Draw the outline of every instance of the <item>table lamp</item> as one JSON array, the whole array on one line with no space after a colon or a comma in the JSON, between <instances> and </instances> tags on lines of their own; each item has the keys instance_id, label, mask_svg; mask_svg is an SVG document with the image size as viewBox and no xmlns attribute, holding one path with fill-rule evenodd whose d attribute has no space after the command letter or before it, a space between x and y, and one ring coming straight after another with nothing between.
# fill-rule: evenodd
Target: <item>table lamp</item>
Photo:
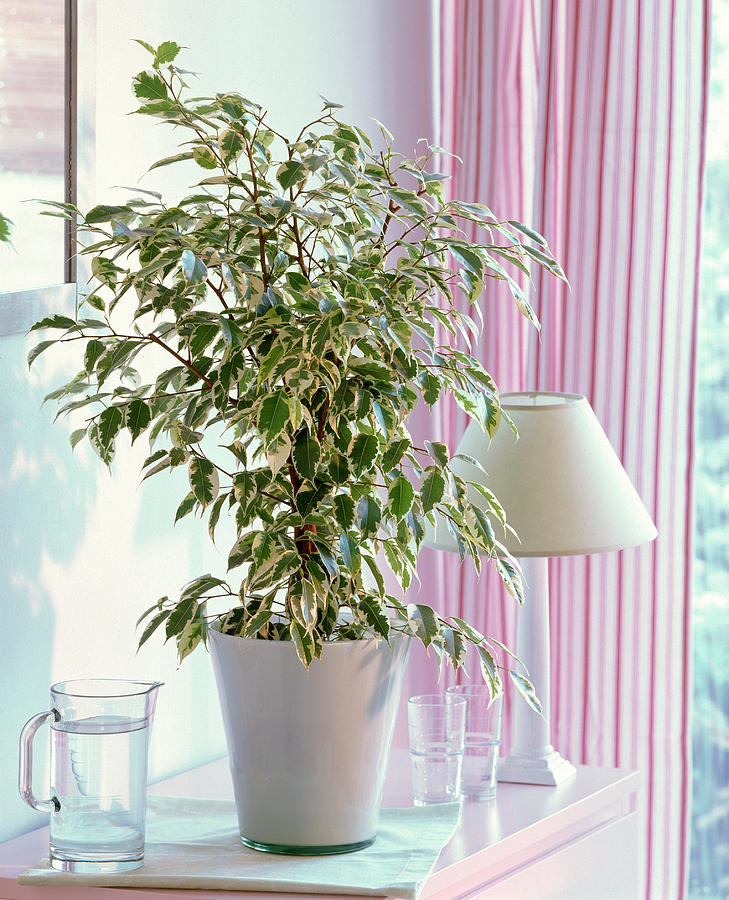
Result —
<instances>
[{"instance_id":1,"label":"table lamp","mask_svg":"<svg viewBox=\"0 0 729 900\"><path fill-rule=\"evenodd\" d=\"M477 459L485 472L463 460L453 459L451 469L463 478L487 485L505 508L507 520L515 531L499 537L499 523L493 523L499 540L521 563L526 601L519 611L515 652L527 669L543 708L542 717L522 702L514 707L511 753L499 766L499 781L557 785L575 775L575 767L558 753L550 744L550 691L548 558L553 556L582 555L623 549L655 539L657 531L587 400L581 395L538 392L502 394L501 406L516 425L518 438L505 422L491 440L478 423L470 422L457 451ZM444 523L439 523L428 545L453 551L457 547ZM483 507L485 503L478 492L471 488L470 500Z\"/></svg>"}]
</instances>

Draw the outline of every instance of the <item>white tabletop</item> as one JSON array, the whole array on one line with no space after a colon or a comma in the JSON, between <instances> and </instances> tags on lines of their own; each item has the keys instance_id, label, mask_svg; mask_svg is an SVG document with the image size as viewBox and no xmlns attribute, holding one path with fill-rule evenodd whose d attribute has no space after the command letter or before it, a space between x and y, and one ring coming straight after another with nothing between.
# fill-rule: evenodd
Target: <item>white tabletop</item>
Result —
<instances>
[{"instance_id":1,"label":"white tabletop","mask_svg":"<svg viewBox=\"0 0 729 900\"><path fill-rule=\"evenodd\" d=\"M569 839L570 835L601 825L640 788L641 780L638 772L595 767L578 767L576 778L557 787L501 783L494 801L464 803L461 822L453 838L442 851L419 900L448 900L484 882L485 871L491 878L518 865L528 864L531 857ZM48 854L48 828L42 828L0 845L0 900L145 900L163 897L169 900L240 900L241 892L221 891L157 890L118 888L83 888L60 886L18 885L16 879L19 872ZM232 798L232 785L226 757L151 786L149 792L162 795L219 798ZM383 801L386 807L407 806L412 804L407 750L394 748ZM247 892L246 900L272 900L272 893ZM275 894L276 900L302 900L303 894Z\"/></svg>"}]
</instances>

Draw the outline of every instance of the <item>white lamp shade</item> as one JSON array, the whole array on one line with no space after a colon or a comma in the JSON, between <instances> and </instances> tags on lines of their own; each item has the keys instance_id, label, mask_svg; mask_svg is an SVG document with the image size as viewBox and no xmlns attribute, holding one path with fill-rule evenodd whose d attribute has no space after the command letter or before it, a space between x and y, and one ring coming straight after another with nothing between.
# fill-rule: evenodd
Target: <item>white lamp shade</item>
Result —
<instances>
[{"instance_id":1,"label":"white lamp shade","mask_svg":"<svg viewBox=\"0 0 729 900\"><path fill-rule=\"evenodd\" d=\"M497 536L512 555L519 557L545 557L596 553L635 546L654 539L658 532L588 402L580 395L532 392L501 395L501 406L518 428L518 438L504 421L491 442L477 422L470 423L457 451L479 460L486 474L466 461L454 459L451 464L453 471L465 479L485 484L497 497L505 509L507 520L518 536L507 532L502 541L500 525L494 523ZM444 549L456 549L444 523L440 523L434 539L429 542ZM486 503L478 492L471 489L470 500L484 508Z\"/></svg>"}]
</instances>

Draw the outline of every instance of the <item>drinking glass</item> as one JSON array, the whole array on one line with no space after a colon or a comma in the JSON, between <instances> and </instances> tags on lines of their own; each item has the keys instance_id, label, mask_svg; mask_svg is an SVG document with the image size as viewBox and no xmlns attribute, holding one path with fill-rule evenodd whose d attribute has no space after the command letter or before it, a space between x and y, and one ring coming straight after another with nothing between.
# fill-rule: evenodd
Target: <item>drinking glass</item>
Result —
<instances>
[{"instance_id":1,"label":"drinking glass","mask_svg":"<svg viewBox=\"0 0 729 900\"><path fill-rule=\"evenodd\" d=\"M50 813L50 861L53 868L84 873L105 873L129 871L140 866L143 860L147 773L148 741L159 683L98 679L83 679L57 683L50 688L52 708L31 718L24 727L20 739L19 789L22 797L31 807ZM48 721L51 728L50 750L51 795L49 800L37 800L32 791L33 738L39 727Z\"/></svg>"},{"instance_id":2,"label":"drinking glass","mask_svg":"<svg viewBox=\"0 0 729 900\"><path fill-rule=\"evenodd\" d=\"M461 770L463 757L466 702L464 698L449 694L430 694L411 697L408 702L409 739L414 805L421 806L458 800L460 795Z\"/></svg>"},{"instance_id":3,"label":"drinking glass","mask_svg":"<svg viewBox=\"0 0 729 900\"><path fill-rule=\"evenodd\" d=\"M465 684L447 688L447 696L464 698L466 704L465 719L465 738L461 785L461 793L466 798L480 800L493 799L497 794L496 769L501 741L502 705L502 694L492 698L488 687L484 684Z\"/></svg>"}]
</instances>

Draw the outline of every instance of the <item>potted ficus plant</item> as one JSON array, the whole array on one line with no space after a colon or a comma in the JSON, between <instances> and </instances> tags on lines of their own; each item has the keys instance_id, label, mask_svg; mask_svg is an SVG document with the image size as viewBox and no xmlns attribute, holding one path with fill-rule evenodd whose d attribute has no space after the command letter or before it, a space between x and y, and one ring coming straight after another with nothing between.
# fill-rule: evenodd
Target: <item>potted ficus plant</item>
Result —
<instances>
[{"instance_id":1,"label":"potted ficus plant","mask_svg":"<svg viewBox=\"0 0 729 900\"><path fill-rule=\"evenodd\" d=\"M414 637L457 669L473 644L492 692L501 691L500 670L493 644L467 623L390 593L381 570L387 566L405 591L409 586L428 524L441 514L464 557L493 560L508 590L521 602L519 569L497 540L505 516L495 496L481 486L478 503L473 503L444 443L412 440L406 421L420 401L432 406L447 391L491 435L501 424L498 391L490 375L461 346L478 334L478 299L490 278L507 284L522 313L537 325L531 306L506 268L526 272L531 261L562 277L541 236L518 223L501 221L485 206L447 200L434 161L441 151L423 142L415 159L395 154L390 133L380 125L376 144L359 127L343 123L332 101L291 139L276 131L259 105L233 92L188 100L176 42L153 47L141 41L153 60L133 81L140 114L160 119L184 135L179 152L150 166L195 165L201 176L190 194L170 204L148 190L122 204L97 206L83 216L74 206L55 205L78 221L95 281L77 318L49 315L33 327L58 334L33 348L29 363L54 342L72 342L84 353L80 373L48 396L87 416L70 443L87 440L106 464L111 464L119 435L148 436L152 452L143 464L144 478L184 468L190 483L173 517L205 517L211 539L224 520L235 531L226 573L200 575L185 586L178 599L161 598L144 613L141 645L159 628L176 643L181 661L200 644L211 643L230 749L243 840L255 847L293 852L329 852L363 846L372 839L408 640ZM453 299L458 291L469 297L474 316L459 311ZM512 670L516 686L535 705L527 679ZM466 240L463 224L478 226L482 242ZM232 745L237 737L249 742L242 751Z\"/></svg>"}]
</instances>

